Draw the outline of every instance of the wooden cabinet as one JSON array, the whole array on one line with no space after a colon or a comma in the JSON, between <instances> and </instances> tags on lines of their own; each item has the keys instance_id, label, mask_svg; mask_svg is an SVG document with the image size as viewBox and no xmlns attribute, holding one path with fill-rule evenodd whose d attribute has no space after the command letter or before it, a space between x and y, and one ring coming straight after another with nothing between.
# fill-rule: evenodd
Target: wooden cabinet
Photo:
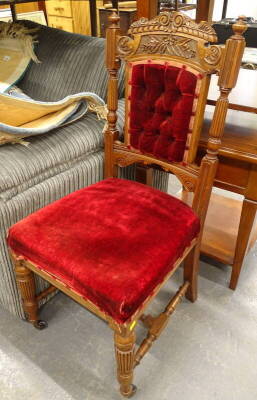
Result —
<instances>
[{"instance_id":1,"label":"wooden cabinet","mask_svg":"<svg viewBox=\"0 0 257 400\"><path fill-rule=\"evenodd\" d=\"M87 35L91 35L90 11L89 2L91 0L82 0L78 1L66 0L49 0L45 2L46 6L47 16L49 26L71 32L76 33Z\"/></svg>"},{"instance_id":2,"label":"wooden cabinet","mask_svg":"<svg viewBox=\"0 0 257 400\"><path fill-rule=\"evenodd\" d=\"M119 10L120 22L120 31L122 35L125 35L133 21L135 21L137 17L137 11L135 8L131 8L125 9L120 8ZM101 37L105 37L105 33L106 29L108 26L108 18L110 15L112 11L111 9L101 8L99 8L100 28L100 35Z\"/></svg>"},{"instance_id":3,"label":"wooden cabinet","mask_svg":"<svg viewBox=\"0 0 257 400\"><path fill-rule=\"evenodd\" d=\"M72 8L71 1L69 0L50 0L52 1L47 1L46 4L47 13L50 15L54 15L62 17L68 17L72 18Z\"/></svg>"},{"instance_id":4,"label":"wooden cabinet","mask_svg":"<svg viewBox=\"0 0 257 400\"><path fill-rule=\"evenodd\" d=\"M63 30L73 33L74 31L73 20L72 18L60 17L52 16L48 16L48 24L51 28L52 27Z\"/></svg>"},{"instance_id":5,"label":"wooden cabinet","mask_svg":"<svg viewBox=\"0 0 257 400\"><path fill-rule=\"evenodd\" d=\"M22 13L38 11L39 9L39 7L38 2L28 2L30 3L21 4L17 4L16 6L16 10L17 14L21 14ZM0 9L3 9L10 8L10 4L6 1L0 0Z\"/></svg>"}]
</instances>

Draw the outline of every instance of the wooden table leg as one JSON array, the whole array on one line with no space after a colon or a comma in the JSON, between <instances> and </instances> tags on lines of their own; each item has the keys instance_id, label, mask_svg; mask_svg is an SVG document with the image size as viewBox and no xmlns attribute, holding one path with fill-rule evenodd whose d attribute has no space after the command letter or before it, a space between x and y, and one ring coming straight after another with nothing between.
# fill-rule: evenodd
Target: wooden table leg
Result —
<instances>
[{"instance_id":1,"label":"wooden table leg","mask_svg":"<svg viewBox=\"0 0 257 400\"><path fill-rule=\"evenodd\" d=\"M138 0L137 3L137 15L138 19L142 18L143 17L150 19L156 16L158 11L158 1L156 0Z\"/></svg>"},{"instance_id":2,"label":"wooden table leg","mask_svg":"<svg viewBox=\"0 0 257 400\"><path fill-rule=\"evenodd\" d=\"M232 271L231 280L229 285L230 289L235 290L237 285L244 258L246 254L249 240L254 221L257 207L257 203L248 199L244 199L242 209L237 239L236 246L234 261L232 267Z\"/></svg>"},{"instance_id":3,"label":"wooden table leg","mask_svg":"<svg viewBox=\"0 0 257 400\"><path fill-rule=\"evenodd\" d=\"M239 228L238 232L234 259L232 267L232 273L231 280L229 285L230 289L235 290L238 280L244 259L248 249L248 245L250 236L252 230L256 212L257 208L257 166L252 164L251 172L250 170L247 186L245 193L245 198L243 202L242 210L240 218Z\"/></svg>"},{"instance_id":4,"label":"wooden table leg","mask_svg":"<svg viewBox=\"0 0 257 400\"><path fill-rule=\"evenodd\" d=\"M140 164L136 166L136 181L147 185L149 186L153 186L153 168L148 168Z\"/></svg>"},{"instance_id":5,"label":"wooden table leg","mask_svg":"<svg viewBox=\"0 0 257 400\"><path fill-rule=\"evenodd\" d=\"M212 20L213 11L214 7L214 0L198 0L197 3L196 18L196 22L205 21L211 22Z\"/></svg>"},{"instance_id":6,"label":"wooden table leg","mask_svg":"<svg viewBox=\"0 0 257 400\"><path fill-rule=\"evenodd\" d=\"M96 0L90 0L90 10L91 28L91 36L97 36L97 13L96 4Z\"/></svg>"},{"instance_id":7,"label":"wooden table leg","mask_svg":"<svg viewBox=\"0 0 257 400\"><path fill-rule=\"evenodd\" d=\"M12 17L13 22L16 22L17 21L17 17L15 4L11 3L10 2L10 6Z\"/></svg>"}]
</instances>

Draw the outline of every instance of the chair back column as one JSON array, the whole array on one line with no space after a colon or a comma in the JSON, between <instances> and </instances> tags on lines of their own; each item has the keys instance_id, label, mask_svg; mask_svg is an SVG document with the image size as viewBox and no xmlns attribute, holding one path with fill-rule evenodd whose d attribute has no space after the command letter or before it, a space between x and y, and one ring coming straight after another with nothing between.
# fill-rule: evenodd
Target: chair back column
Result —
<instances>
[{"instance_id":1,"label":"chair back column","mask_svg":"<svg viewBox=\"0 0 257 400\"><path fill-rule=\"evenodd\" d=\"M221 139L223 134L229 102L228 97L231 91L231 89L235 87L238 76L245 45L245 40L242 34L246 31L247 25L240 19L233 27L234 35L229 38L226 43L219 80L218 83L220 90L220 95L217 101L212 122L210 128L206 154L202 160L200 170L200 174L197 187L195 193L193 204L193 208L200 218L203 227L203 225L206 215L213 184L218 164L218 151L221 143Z\"/></svg>"},{"instance_id":2,"label":"chair back column","mask_svg":"<svg viewBox=\"0 0 257 400\"><path fill-rule=\"evenodd\" d=\"M107 45L106 60L106 65L109 73L108 90L107 104L108 108L107 123L107 128L105 132L105 178L114 177L113 147L114 142L118 137L118 132L116 126L117 118L118 96L118 71L120 66L120 62L117 57L116 53L117 43L116 38L120 31L119 26L119 17L115 11L108 18L109 22L109 26L106 31L106 41Z\"/></svg>"}]
</instances>

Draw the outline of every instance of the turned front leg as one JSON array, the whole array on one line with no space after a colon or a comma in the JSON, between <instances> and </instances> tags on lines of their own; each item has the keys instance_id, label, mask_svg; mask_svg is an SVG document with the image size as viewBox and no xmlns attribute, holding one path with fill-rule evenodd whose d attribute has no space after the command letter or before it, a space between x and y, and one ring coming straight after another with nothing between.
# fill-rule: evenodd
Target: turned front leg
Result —
<instances>
[{"instance_id":1,"label":"turned front leg","mask_svg":"<svg viewBox=\"0 0 257 400\"><path fill-rule=\"evenodd\" d=\"M131 332L130 336L123 337L116 333L114 335L115 349L117 365L117 377L120 384L120 391L123 396L127 397L131 397L136 391L136 387L132 385L133 377L134 361L134 357L135 333Z\"/></svg>"},{"instance_id":2,"label":"turned front leg","mask_svg":"<svg viewBox=\"0 0 257 400\"><path fill-rule=\"evenodd\" d=\"M23 304L23 308L27 318L29 322L33 323L38 320L38 306L36 298L36 289L35 284L34 273L25 266L23 260L15 260L15 265L16 279L18 287L20 291Z\"/></svg>"},{"instance_id":3,"label":"turned front leg","mask_svg":"<svg viewBox=\"0 0 257 400\"><path fill-rule=\"evenodd\" d=\"M36 296L36 289L34 273L30 269L26 267L25 261L16 259L14 258L16 277L17 284L20 291L23 304L23 308L27 318L29 322L33 324L35 328L41 330L47 327L47 322L38 319L38 302Z\"/></svg>"}]
</instances>

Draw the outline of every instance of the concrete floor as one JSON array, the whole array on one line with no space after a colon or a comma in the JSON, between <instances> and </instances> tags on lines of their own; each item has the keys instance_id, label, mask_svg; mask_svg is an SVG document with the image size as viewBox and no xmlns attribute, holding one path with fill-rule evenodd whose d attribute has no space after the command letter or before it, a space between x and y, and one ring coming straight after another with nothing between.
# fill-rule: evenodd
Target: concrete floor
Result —
<instances>
[{"instance_id":1,"label":"concrete floor","mask_svg":"<svg viewBox=\"0 0 257 400\"><path fill-rule=\"evenodd\" d=\"M184 300L178 308L165 331L135 371L135 383L139 388L134 400L257 400L257 392L257 249L257 245L246 258L238 288L235 293L227 288L230 275L230 268L202 259L199 280L199 299L194 305ZM0 308L0 400L121 400L115 378L113 343L111 331L105 323L62 294L58 294L41 310L41 317L49 322L49 328L41 332L34 329L31 325L16 318ZM181 282L182 271L178 270L173 278L168 282L150 308L154 312L159 311ZM138 344L145 333L143 327L138 327Z\"/></svg>"}]
</instances>

